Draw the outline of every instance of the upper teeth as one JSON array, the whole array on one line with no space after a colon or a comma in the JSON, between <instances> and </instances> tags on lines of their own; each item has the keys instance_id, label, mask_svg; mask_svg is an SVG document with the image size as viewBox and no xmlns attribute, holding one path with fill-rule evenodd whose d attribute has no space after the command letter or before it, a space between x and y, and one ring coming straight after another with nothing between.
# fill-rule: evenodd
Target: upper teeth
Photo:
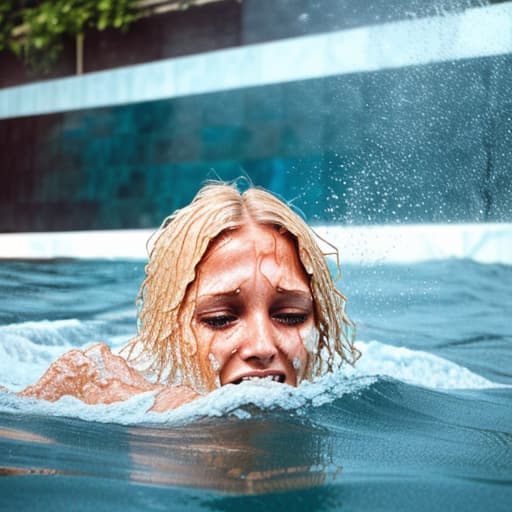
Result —
<instances>
[{"instance_id":1,"label":"upper teeth","mask_svg":"<svg viewBox=\"0 0 512 512\"><path fill-rule=\"evenodd\" d=\"M241 379L242 383L244 381L252 381L263 380L279 382L281 380L280 379L279 375L270 375L266 376L252 376L242 377Z\"/></svg>"}]
</instances>

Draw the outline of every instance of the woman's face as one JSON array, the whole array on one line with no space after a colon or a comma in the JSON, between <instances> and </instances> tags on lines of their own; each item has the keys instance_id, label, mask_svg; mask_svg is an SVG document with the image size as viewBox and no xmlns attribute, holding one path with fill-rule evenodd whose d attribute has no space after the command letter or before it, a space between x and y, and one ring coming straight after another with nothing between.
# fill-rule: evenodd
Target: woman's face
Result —
<instances>
[{"instance_id":1,"label":"woman's face","mask_svg":"<svg viewBox=\"0 0 512 512\"><path fill-rule=\"evenodd\" d=\"M308 356L303 342L316 333L312 298L307 277L299 260L294 243L286 236L269 227L252 224L227 232L216 241L199 264L196 280L192 290L195 296L195 307L192 326L198 345L198 354L202 365L210 365L219 376L221 385L232 383L237 385L244 380L264 378L296 386L303 376Z\"/></svg>"}]
</instances>

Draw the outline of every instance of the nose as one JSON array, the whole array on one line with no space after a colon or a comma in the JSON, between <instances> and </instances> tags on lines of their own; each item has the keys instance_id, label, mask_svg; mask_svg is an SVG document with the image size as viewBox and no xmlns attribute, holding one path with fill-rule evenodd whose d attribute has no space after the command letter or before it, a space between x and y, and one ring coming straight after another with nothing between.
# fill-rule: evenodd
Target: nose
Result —
<instances>
[{"instance_id":1,"label":"nose","mask_svg":"<svg viewBox=\"0 0 512 512\"><path fill-rule=\"evenodd\" d=\"M245 361L252 361L264 366L269 365L277 354L278 350L270 319L258 316L248 323L246 332L244 334L244 340L239 349L239 355Z\"/></svg>"}]
</instances>

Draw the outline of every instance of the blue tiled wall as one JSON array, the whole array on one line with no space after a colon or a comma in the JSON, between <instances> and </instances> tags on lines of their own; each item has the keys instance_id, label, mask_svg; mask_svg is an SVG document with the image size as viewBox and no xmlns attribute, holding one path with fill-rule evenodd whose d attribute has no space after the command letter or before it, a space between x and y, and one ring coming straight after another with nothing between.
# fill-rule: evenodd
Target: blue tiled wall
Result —
<instances>
[{"instance_id":1,"label":"blue tiled wall","mask_svg":"<svg viewBox=\"0 0 512 512\"><path fill-rule=\"evenodd\" d=\"M512 221L512 56L501 56L318 79L121 106L0 121L0 139L2 146L0 226L1 231L130 228L156 226L169 213L188 202L206 178L230 179L247 174L255 184L271 189L292 202L313 222L338 222L347 224Z\"/></svg>"}]
</instances>

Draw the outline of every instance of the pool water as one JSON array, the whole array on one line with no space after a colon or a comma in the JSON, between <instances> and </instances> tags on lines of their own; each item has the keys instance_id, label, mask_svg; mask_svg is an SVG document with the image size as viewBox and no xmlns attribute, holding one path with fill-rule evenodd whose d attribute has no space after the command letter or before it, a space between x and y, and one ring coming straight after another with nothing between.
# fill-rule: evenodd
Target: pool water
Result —
<instances>
[{"instance_id":1,"label":"pool water","mask_svg":"<svg viewBox=\"0 0 512 512\"><path fill-rule=\"evenodd\" d=\"M87 406L67 396L54 404L16 397L12 392L36 381L51 361L67 350L101 340L117 349L135 333L135 296L143 275L143 261L46 260L42 261L5 261L0 264L0 387L0 427L0 510L144 510L229 511L284 510L317 511L483 510L508 511L512 506L512 295L512 266L479 263L469 260L450 260L402 265L345 265L342 289L350 299L348 311L358 324L358 345L364 355L356 367L294 389L274 383L250 384L226 387L177 410L162 414L146 414L153 399L151 394L142 394L122 404Z\"/></svg>"}]
</instances>

